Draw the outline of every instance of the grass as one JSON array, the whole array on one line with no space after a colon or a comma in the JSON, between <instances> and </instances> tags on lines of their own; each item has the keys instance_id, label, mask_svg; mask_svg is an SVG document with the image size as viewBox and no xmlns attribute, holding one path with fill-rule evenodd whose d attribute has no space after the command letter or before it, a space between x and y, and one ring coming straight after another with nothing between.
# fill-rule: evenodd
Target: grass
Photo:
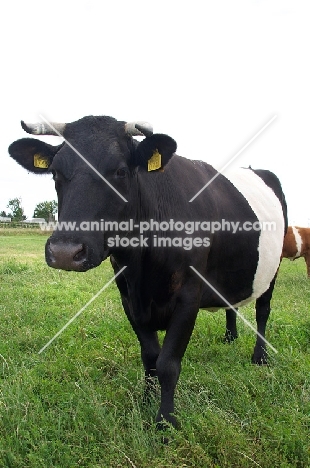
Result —
<instances>
[{"instance_id":1,"label":"grass","mask_svg":"<svg viewBox=\"0 0 310 468\"><path fill-rule=\"evenodd\" d=\"M310 320L309 312L310 286L303 260L282 262L273 299L267 337L279 353L270 352L270 365L262 368L249 364L255 338L252 332L239 320L239 339L229 346L222 343L225 323L224 314L220 312L213 314L201 311L183 362L183 367L176 394L177 412L182 425L180 430L169 429L169 443L164 446L153 424L158 405L158 397L147 408L142 405L143 375L138 342L123 312L117 288L113 282L41 355L37 353L48 341L114 275L108 261L96 269L85 273L64 272L48 268L44 261L45 234L23 230L22 234L0 235L0 461L0 467L42 468L75 467L109 468L120 467L142 468L195 467L203 468L246 467L281 468L310 466L309 440L310 420ZM240 311L254 324L253 306L247 306Z\"/></svg>"}]
</instances>

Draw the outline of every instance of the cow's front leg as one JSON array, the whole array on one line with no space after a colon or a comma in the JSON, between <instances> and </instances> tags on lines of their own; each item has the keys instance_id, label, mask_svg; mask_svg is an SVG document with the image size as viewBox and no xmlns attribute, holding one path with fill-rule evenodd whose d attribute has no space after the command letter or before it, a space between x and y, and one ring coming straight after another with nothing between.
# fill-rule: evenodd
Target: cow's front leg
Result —
<instances>
[{"instance_id":1,"label":"cow's front leg","mask_svg":"<svg viewBox=\"0 0 310 468\"><path fill-rule=\"evenodd\" d=\"M141 349L141 356L145 372L145 380L144 401L148 402L154 393L156 381L155 380L157 373L156 364L157 366L157 360L160 353L160 344L159 344L157 332L136 330L136 333L140 343Z\"/></svg>"},{"instance_id":2,"label":"cow's front leg","mask_svg":"<svg viewBox=\"0 0 310 468\"><path fill-rule=\"evenodd\" d=\"M123 306L128 319L139 341L141 350L141 358L143 363L145 374L145 380L144 401L147 403L154 392L155 386L155 379L157 375L156 365L158 357L160 353L161 348L159 343L158 336L157 332L149 330L145 327L137 325L132 319L129 308L127 300L123 298Z\"/></svg>"},{"instance_id":3,"label":"cow's front leg","mask_svg":"<svg viewBox=\"0 0 310 468\"><path fill-rule=\"evenodd\" d=\"M174 397L176 385L181 371L181 361L192 333L198 311L198 307L190 309L178 306L175 311L173 317L166 334L161 351L157 360L156 368L161 390L161 401L159 410L156 419L158 429L164 429L166 421L176 427L178 426L177 420L174 414Z\"/></svg>"},{"instance_id":4,"label":"cow's front leg","mask_svg":"<svg viewBox=\"0 0 310 468\"><path fill-rule=\"evenodd\" d=\"M307 275L309 279L310 277L310 252L306 252L308 253L305 253L304 257L306 265L307 271Z\"/></svg>"},{"instance_id":5,"label":"cow's front leg","mask_svg":"<svg viewBox=\"0 0 310 468\"><path fill-rule=\"evenodd\" d=\"M265 335L266 325L269 317L270 311L270 303L275 282L276 276L275 276L268 289L265 293L256 300L256 314L257 330L260 335L257 335L256 343L254 349L252 357L252 363L261 365L263 364L267 364L267 356Z\"/></svg>"},{"instance_id":6,"label":"cow's front leg","mask_svg":"<svg viewBox=\"0 0 310 468\"><path fill-rule=\"evenodd\" d=\"M237 330L236 319L236 314L235 310L237 309L231 309L231 308L226 310L226 330L224 340L225 342L230 343L235 340L238 336Z\"/></svg>"}]
</instances>

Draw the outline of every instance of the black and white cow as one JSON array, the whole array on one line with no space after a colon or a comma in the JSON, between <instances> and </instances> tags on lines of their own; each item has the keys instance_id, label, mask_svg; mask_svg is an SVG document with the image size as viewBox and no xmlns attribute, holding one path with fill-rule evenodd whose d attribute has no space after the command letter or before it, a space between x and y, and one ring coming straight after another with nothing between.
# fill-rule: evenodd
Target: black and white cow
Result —
<instances>
[{"instance_id":1,"label":"black and white cow","mask_svg":"<svg viewBox=\"0 0 310 468\"><path fill-rule=\"evenodd\" d=\"M126 123L104 116L99 117L89 116L69 124L22 124L26 132L34 134L63 134L63 144L53 146L34 138L26 138L15 141L9 148L10 155L27 170L37 174L53 173L59 204L59 222L75 223L76 228L69 232L57 228L46 243L46 262L52 267L67 270L84 271L97 266L109 256L116 274L125 266L127 267L116 279L125 312L140 343L142 359L145 370L147 393L152 377L157 376L161 387L161 404L156 419L160 427L165 420L176 426L174 411L174 395L181 368L181 361L191 336L199 309L227 309L226 336L229 341L237 336L235 311L227 305L237 307L256 299L256 319L259 333L252 358L253 363L264 364L267 358L264 336L276 274L280 261L285 230L287 225L285 200L279 181L273 173L263 170L242 169L232 174L220 174L209 164L184 158L175 154L176 142L165 134L153 134L150 125ZM114 230L108 231L79 229L96 221L98 225L109 221ZM162 348L158 342L157 330L166 330ZM258 228L266 222L273 222L273 229ZM194 196L212 179L211 183L193 200ZM142 142L135 139L135 135L144 135ZM118 230L121 222L124 230Z\"/></svg>"}]
</instances>

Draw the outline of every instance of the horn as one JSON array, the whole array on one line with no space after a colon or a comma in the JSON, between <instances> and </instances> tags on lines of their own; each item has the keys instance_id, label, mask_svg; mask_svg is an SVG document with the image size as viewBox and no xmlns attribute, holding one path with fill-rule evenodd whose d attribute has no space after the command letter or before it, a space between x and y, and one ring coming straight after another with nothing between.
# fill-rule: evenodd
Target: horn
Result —
<instances>
[{"instance_id":1,"label":"horn","mask_svg":"<svg viewBox=\"0 0 310 468\"><path fill-rule=\"evenodd\" d=\"M133 136L151 136L153 133L153 128L151 124L147 122L142 121L139 121L135 122L130 122L125 124L125 131L128 135Z\"/></svg>"},{"instance_id":2,"label":"horn","mask_svg":"<svg viewBox=\"0 0 310 468\"><path fill-rule=\"evenodd\" d=\"M60 123L51 123L50 125L45 123L27 124L23 121L21 121L21 125L22 127L27 133L37 135L52 135L56 136L63 135L64 129L65 131L66 124Z\"/></svg>"}]
</instances>

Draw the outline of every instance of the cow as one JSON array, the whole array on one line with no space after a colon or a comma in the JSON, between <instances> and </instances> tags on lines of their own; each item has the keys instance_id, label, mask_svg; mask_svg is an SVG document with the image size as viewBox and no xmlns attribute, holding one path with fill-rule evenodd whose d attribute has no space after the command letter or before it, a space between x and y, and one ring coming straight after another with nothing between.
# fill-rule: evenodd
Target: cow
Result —
<instances>
[{"instance_id":1,"label":"cow","mask_svg":"<svg viewBox=\"0 0 310 468\"><path fill-rule=\"evenodd\" d=\"M292 261L298 258L303 257L306 263L307 271L307 275L310 279L310 228L294 226L289 226L285 235L283 249L282 254L282 258L287 258Z\"/></svg>"},{"instance_id":2,"label":"cow","mask_svg":"<svg viewBox=\"0 0 310 468\"><path fill-rule=\"evenodd\" d=\"M28 171L37 174L52 173L58 197L59 215L58 226L46 242L45 255L47 264L52 268L82 272L97 267L109 256L114 270L124 310L140 344L142 360L145 372L145 397L147 401L154 387L154 379L158 379L161 391L160 404L156 419L157 428L163 429L170 424L175 427L179 425L174 408L174 396L181 369L181 362L191 336L199 309L215 310L226 309L226 337L228 342L237 337L236 318L237 308L254 300L258 333L252 357L253 364L267 364L265 331L287 223L286 203L279 179L268 170L244 168L223 175L206 162L184 158L176 154L177 145L174 139L165 134L155 133L149 123L120 121L108 116L87 116L70 123L22 124L23 130L34 135L63 135L63 141L56 147L37 138L21 138L9 146L9 155ZM159 345L158 330L166 331L163 343ZM274 229L263 229L264 223L274 223ZM63 230L64 222L71 224L71 231ZM99 229L91 229L91 226L104 226Z\"/></svg>"}]
</instances>

